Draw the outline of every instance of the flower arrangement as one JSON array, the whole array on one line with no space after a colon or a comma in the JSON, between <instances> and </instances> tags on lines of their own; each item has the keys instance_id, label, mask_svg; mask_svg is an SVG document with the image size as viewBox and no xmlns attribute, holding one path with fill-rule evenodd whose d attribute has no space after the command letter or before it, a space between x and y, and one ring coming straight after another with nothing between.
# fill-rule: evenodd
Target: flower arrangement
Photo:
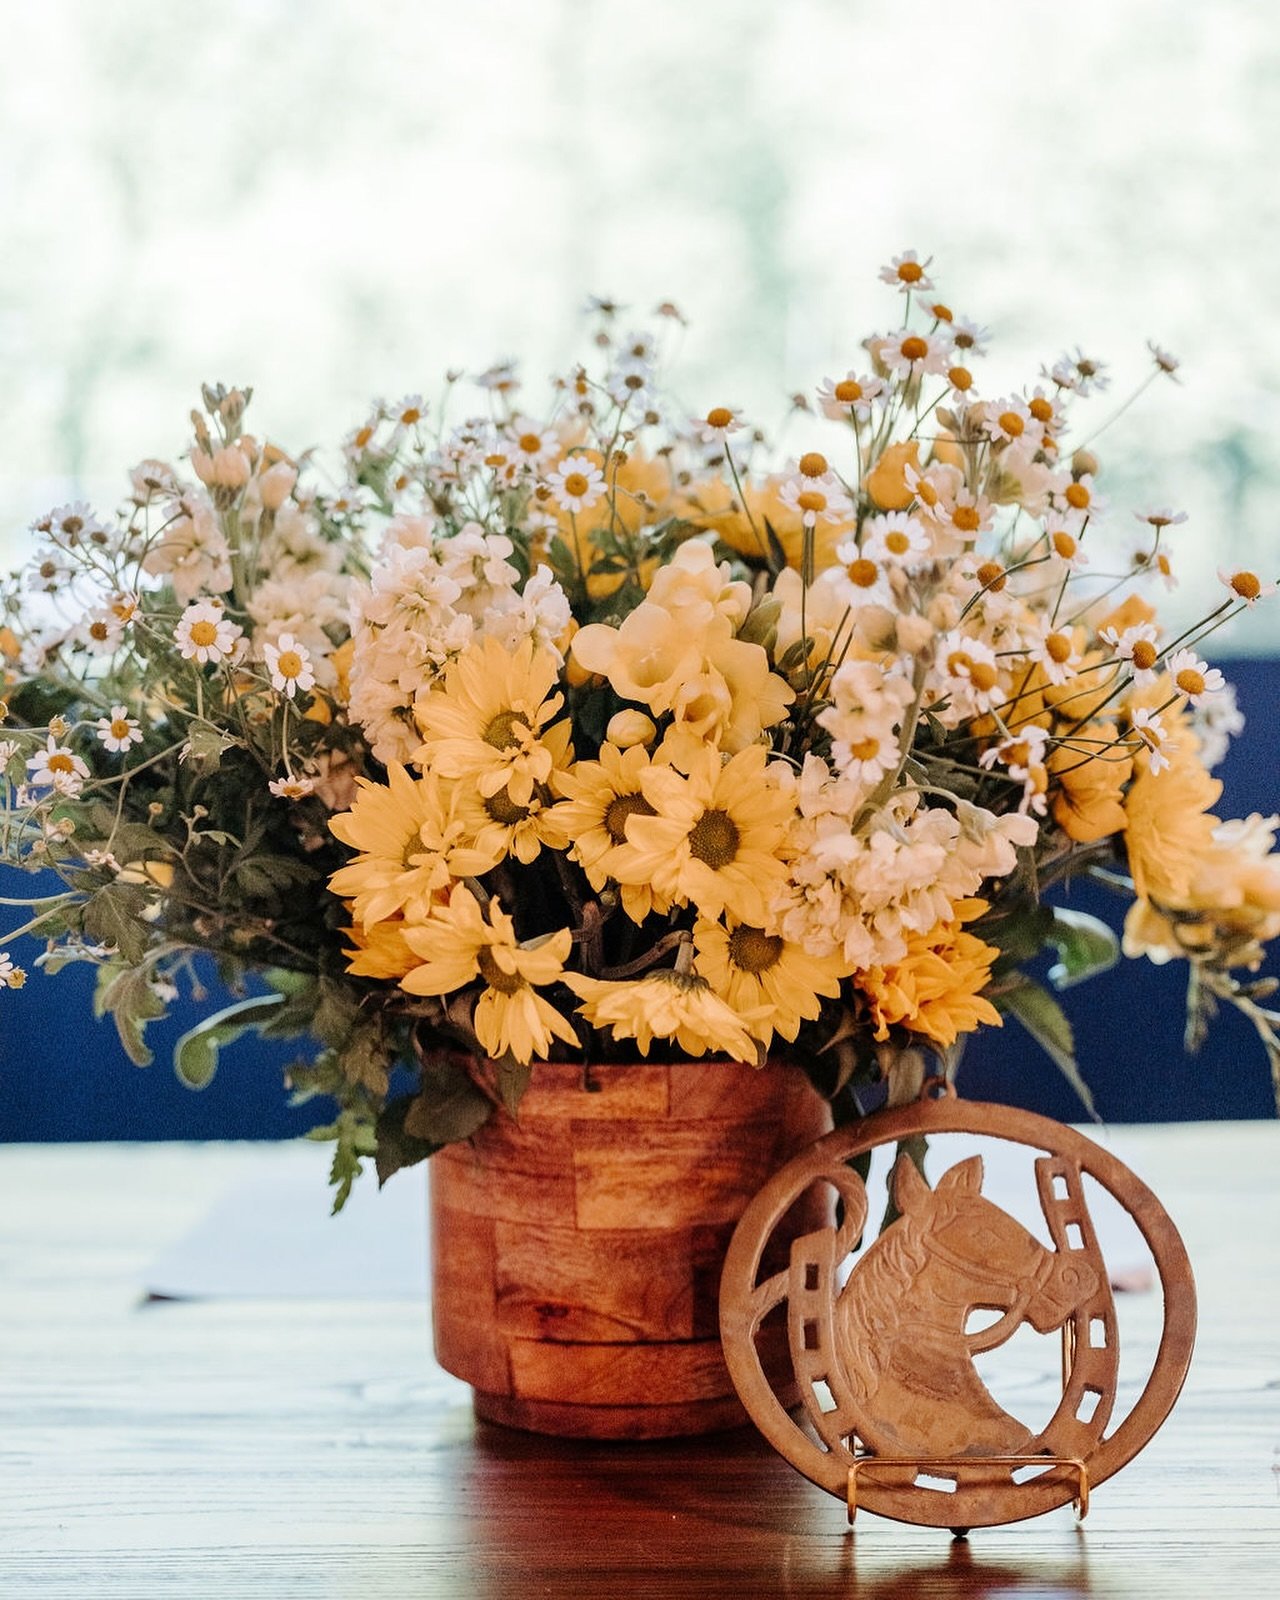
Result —
<instances>
[{"instance_id":1,"label":"flower arrangement","mask_svg":"<svg viewBox=\"0 0 1280 1600\"><path fill-rule=\"evenodd\" d=\"M754 1068L775 1057L799 1062L847 1118L909 1044L953 1054L965 1033L1016 1015L1079 1083L1066 1017L1025 963L1051 944L1063 984L1115 960L1115 939L1100 922L1046 904L1044 892L1073 873L1095 873L1131 897L1125 950L1189 961L1192 1038L1218 1000L1248 1012L1280 1077L1279 1020L1255 971L1280 925L1276 817L1220 822L1212 766L1241 724L1229 688L1198 652L1206 636L1276 588L1258 574L1224 565L1221 594L1197 626L1169 638L1144 590L1174 581L1178 512L1152 508L1114 530L1091 448L1071 444L1078 412L1107 381L1103 364L1077 351L1018 392L984 398L977 372L990 335L941 300L928 264L909 251L884 268L901 324L863 341L859 362L795 403L813 443L781 467L737 408L715 403L691 421L665 390L659 347L680 314L662 306L654 332L626 332L614 305L597 300L596 359L556 381L550 415L528 413L511 365L481 374L482 413L450 424L458 375L435 422L417 394L378 406L343 443L340 477L245 431L249 391L206 388L184 468L144 461L116 519L68 504L35 522L35 551L4 592L3 859L61 877L18 930L47 939L40 966L96 962L98 1000L135 1062L149 1059L144 1031L209 951L227 983L264 982L181 1040L176 1066L189 1084L207 1082L221 1045L246 1029L317 1040L320 1052L290 1070L295 1093L333 1095L339 1204L366 1156L386 1174L476 1130L498 1105L515 1111L535 1061L727 1056ZM1175 373L1177 361L1153 345L1149 382ZM0 977L13 987L26 975L0 955Z\"/></svg>"}]
</instances>

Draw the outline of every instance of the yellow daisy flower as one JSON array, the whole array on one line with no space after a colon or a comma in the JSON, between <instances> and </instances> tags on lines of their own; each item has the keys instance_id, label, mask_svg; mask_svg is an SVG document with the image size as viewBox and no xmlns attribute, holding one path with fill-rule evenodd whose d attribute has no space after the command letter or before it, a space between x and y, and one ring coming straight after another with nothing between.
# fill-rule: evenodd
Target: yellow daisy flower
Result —
<instances>
[{"instance_id":1,"label":"yellow daisy flower","mask_svg":"<svg viewBox=\"0 0 1280 1600\"><path fill-rule=\"evenodd\" d=\"M562 979L584 1003L577 1009L592 1025L608 1030L615 1039L634 1038L641 1055L647 1057L653 1038L672 1039L693 1059L721 1051L738 1060L758 1065L761 1053L744 1022L758 1023L759 1013L740 1018L713 990L703 977L662 968L637 981L608 981L565 972Z\"/></svg>"},{"instance_id":2,"label":"yellow daisy flower","mask_svg":"<svg viewBox=\"0 0 1280 1600\"><path fill-rule=\"evenodd\" d=\"M457 804L459 817L468 841L478 851L495 862L513 854L523 865L532 862L544 847L562 851L569 845L570 834L558 806L546 804L539 793L532 794L526 804L516 804L508 791L500 790L486 798L474 787L460 785Z\"/></svg>"},{"instance_id":3,"label":"yellow daisy flower","mask_svg":"<svg viewBox=\"0 0 1280 1600\"><path fill-rule=\"evenodd\" d=\"M730 917L725 924L700 917L692 932L697 953L693 967L739 1017L763 1013L748 1029L767 1049L775 1032L794 1041L802 1020L813 1020L820 1014L819 996L836 997L849 965L838 952L825 956L814 955L800 945Z\"/></svg>"},{"instance_id":4,"label":"yellow daisy flower","mask_svg":"<svg viewBox=\"0 0 1280 1600\"><path fill-rule=\"evenodd\" d=\"M425 742L413 759L441 776L474 782L486 798L505 789L515 804L527 804L536 785L547 783L554 768L567 760L570 725L567 720L550 729L545 728L562 708L563 695L551 692L559 679L557 655L526 640L511 652L493 637L486 637L473 644L448 666L440 686L417 698L413 712Z\"/></svg>"},{"instance_id":5,"label":"yellow daisy flower","mask_svg":"<svg viewBox=\"0 0 1280 1600\"><path fill-rule=\"evenodd\" d=\"M568 928L523 945L517 942L513 922L495 900L489 902L487 918L475 896L465 888L455 891L448 903L425 923L404 928L405 941L422 962L401 979L401 988L416 995L449 995L480 977L486 985L476 1004L473 1025L479 1042L492 1058L509 1055L525 1064L536 1054L546 1060L555 1037L576 1048L579 1041L570 1023L534 990L561 978L573 939Z\"/></svg>"},{"instance_id":6,"label":"yellow daisy flower","mask_svg":"<svg viewBox=\"0 0 1280 1600\"><path fill-rule=\"evenodd\" d=\"M626 837L635 850L616 873L620 883L649 884L670 903L682 905L692 902L707 917L725 912L759 927L766 923L770 898L785 883L786 870L778 855L794 805L792 798L767 772L767 753L762 746L752 746L722 763L720 752L709 746L696 753L687 778L669 767L653 766L641 776L642 791L655 815L633 814L626 822Z\"/></svg>"},{"instance_id":7,"label":"yellow daisy flower","mask_svg":"<svg viewBox=\"0 0 1280 1600\"><path fill-rule=\"evenodd\" d=\"M600 892L609 880L622 881L637 851L628 839L627 822L632 816L654 816L654 809L642 792L642 780L652 763L648 752L639 744L623 750L607 742L601 746L598 761L581 761L556 776L556 789L567 798L555 808L555 815L571 841L569 855L580 863L593 889ZM664 912L668 907L663 897L654 895L650 882L642 881L621 883L621 899L626 914L639 924L654 910Z\"/></svg>"},{"instance_id":8,"label":"yellow daisy flower","mask_svg":"<svg viewBox=\"0 0 1280 1600\"><path fill-rule=\"evenodd\" d=\"M981 1022L1000 1027L1002 1018L981 993L991 979L991 965L1001 952L963 929L962 924L984 913L988 903L972 899L955 902L952 919L941 922L927 933L909 936L905 957L888 967L875 967L855 975L854 982L868 999L877 1041L888 1039L890 1026L900 1025L945 1047L953 1044L959 1033L975 1031Z\"/></svg>"},{"instance_id":9,"label":"yellow daisy flower","mask_svg":"<svg viewBox=\"0 0 1280 1600\"><path fill-rule=\"evenodd\" d=\"M387 786L363 778L357 779L357 796L351 809L330 818L329 828L341 842L360 852L355 861L337 870L329 879L332 892L352 901L353 915L365 928L407 910L416 915L427 915L432 902L456 879L490 870L503 854L465 841L465 824L457 817L455 798L433 774L417 780L397 763L390 763Z\"/></svg>"},{"instance_id":10,"label":"yellow daisy flower","mask_svg":"<svg viewBox=\"0 0 1280 1600\"><path fill-rule=\"evenodd\" d=\"M385 980L398 980L418 964L418 957L404 940L404 920L398 917L379 922L366 929L357 924L343 930L353 943L344 953L348 958L347 971L354 975Z\"/></svg>"}]
</instances>

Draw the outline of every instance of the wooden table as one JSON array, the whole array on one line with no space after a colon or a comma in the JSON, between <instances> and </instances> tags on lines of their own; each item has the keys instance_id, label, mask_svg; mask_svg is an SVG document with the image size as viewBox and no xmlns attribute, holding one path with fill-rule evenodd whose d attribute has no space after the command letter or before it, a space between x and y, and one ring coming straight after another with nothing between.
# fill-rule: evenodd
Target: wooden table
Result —
<instances>
[{"instance_id":1,"label":"wooden table","mask_svg":"<svg viewBox=\"0 0 1280 1600\"><path fill-rule=\"evenodd\" d=\"M246 1146L53 1146L0 1148L0 1596L218 1597L607 1597L611 1600L683 1600L694 1596L1138 1596L1280 1596L1280 1127L1264 1124L1201 1124L1125 1131L1126 1140L1183 1231L1200 1279L1201 1337L1190 1381L1170 1424L1126 1472L1099 1488L1083 1529L1067 1511L953 1544L947 1535L862 1517L850 1533L842 1506L802 1480L746 1431L685 1443L625 1447L565 1444L473 1424L466 1390L432 1364L424 1309L405 1301L242 1301L140 1305L137 1286L155 1250L182 1233L261 1152Z\"/></svg>"}]
</instances>

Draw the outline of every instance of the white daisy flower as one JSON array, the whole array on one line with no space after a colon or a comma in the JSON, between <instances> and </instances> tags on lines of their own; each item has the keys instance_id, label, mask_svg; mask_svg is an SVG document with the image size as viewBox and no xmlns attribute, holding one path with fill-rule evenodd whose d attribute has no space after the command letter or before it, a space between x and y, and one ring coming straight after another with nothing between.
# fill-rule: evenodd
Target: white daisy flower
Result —
<instances>
[{"instance_id":1,"label":"white daisy flower","mask_svg":"<svg viewBox=\"0 0 1280 1600\"><path fill-rule=\"evenodd\" d=\"M915 291L926 292L932 290L933 284L926 271L932 260L931 256L921 263L916 250L909 250L892 258L890 264L881 268L879 274L880 281L896 286L905 294Z\"/></svg>"},{"instance_id":2,"label":"white daisy flower","mask_svg":"<svg viewBox=\"0 0 1280 1600\"><path fill-rule=\"evenodd\" d=\"M47 519L49 536L64 548L73 549L92 544L103 547L110 543L113 536L108 526L99 520L86 502L76 502L55 508L42 523Z\"/></svg>"},{"instance_id":3,"label":"white daisy flower","mask_svg":"<svg viewBox=\"0 0 1280 1600\"><path fill-rule=\"evenodd\" d=\"M1200 743L1200 757L1206 768L1212 769L1220 763L1227 753L1231 739L1243 731L1246 721L1238 706L1234 686L1227 682L1220 694L1195 709L1192 718L1192 728Z\"/></svg>"},{"instance_id":4,"label":"white daisy flower","mask_svg":"<svg viewBox=\"0 0 1280 1600\"><path fill-rule=\"evenodd\" d=\"M851 414L858 420L865 420L870 414L873 402L886 391L882 380L873 376L863 376L850 369L841 380L825 379L817 392L819 406L825 416L833 420L848 420Z\"/></svg>"},{"instance_id":5,"label":"white daisy flower","mask_svg":"<svg viewBox=\"0 0 1280 1600\"><path fill-rule=\"evenodd\" d=\"M697 438L705 444L723 444L730 435L740 430L744 426L741 409L715 405L704 417L692 419L691 425Z\"/></svg>"},{"instance_id":6,"label":"white daisy flower","mask_svg":"<svg viewBox=\"0 0 1280 1600\"><path fill-rule=\"evenodd\" d=\"M840 601L853 609L873 605L889 607L894 603L886 564L872 559L862 551L855 540L851 538L837 545L835 554L842 567L829 569L834 575L829 579Z\"/></svg>"},{"instance_id":7,"label":"white daisy flower","mask_svg":"<svg viewBox=\"0 0 1280 1600\"><path fill-rule=\"evenodd\" d=\"M1147 346L1156 366L1160 371L1173 378L1175 382L1182 382L1175 376L1181 364L1179 359L1163 349L1152 341L1148 339Z\"/></svg>"},{"instance_id":8,"label":"white daisy flower","mask_svg":"<svg viewBox=\"0 0 1280 1600\"><path fill-rule=\"evenodd\" d=\"M1063 515L1078 523L1088 518L1097 519L1106 508L1107 501L1096 492L1093 475L1087 473L1069 481L1055 493L1054 499Z\"/></svg>"},{"instance_id":9,"label":"white daisy flower","mask_svg":"<svg viewBox=\"0 0 1280 1600\"><path fill-rule=\"evenodd\" d=\"M1068 389L1085 397L1093 393L1100 393L1109 387L1110 380L1105 362L1086 356L1078 346L1074 355L1067 353L1057 361L1046 375L1061 388Z\"/></svg>"},{"instance_id":10,"label":"white daisy flower","mask_svg":"<svg viewBox=\"0 0 1280 1600\"><path fill-rule=\"evenodd\" d=\"M268 789L273 796L290 800L299 800L313 794L316 788L316 779L308 776L296 777L287 774L285 778L269 780Z\"/></svg>"},{"instance_id":11,"label":"white daisy flower","mask_svg":"<svg viewBox=\"0 0 1280 1600\"><path fill-rule=\"evenodd\" d=\"M1042 640L1028 652L1029 658L1039 663L1048 681L1055 685L1061 685L1074 675L1080 666L1080 658L1072 636L1065 632L1047 631Z\"/></svg>"},{"instance_id":12,"label":"white daisy flower","mask_svg":"<svg viewBox=\"0 0 1280 1600\"><path fill-rule=\"evenodd\" d=\"M1056 525L1050 523L1046 524L1045 531L1052 554L1073 571L1089 563L1078 533L1078 529L1064 522Z\"/></svg>"},{"instance_id":13,"label":"white daisy flower","mask_svg":"<svg viewBox=\"0 0 1280 1600\"><path fill-rule=\"evenodd\" d=\"M1171 764L1167 756L1178 748L1177 743L1169 739L1160 718L1159 713L1143 708L1136 708L1131 712L1130 721L1132 730L1139 738L1149 754L1151 775L1157 775Z\"/></svg>"},{"instance_id":14,"label":"white daisy flower","mask_svg":"<svg viewBox=\"0 0 1280 1600\"><path fill-rule=\"evenodd\" d=\"M82 858L85 866L92 869L107 870L118 874L122 869L121 864L111 851L94 847L85 850Z\"/></svg>"},{"instance_id":15,"label":"white daisy flower","mask_svg":"<svg viewBox=\"0 0 1280 1600\"><path fill-rule=\"evenodd\" d=\"M575 514L595 505L605 494L605 484L602 472L598 466L580 456L569 456L547 475L547 483L553 497L562 510Z\"/></svg>"},{"instance_id":16,"label":"white daisy flower","mask_svg":"<svg viewBox=\"0 0 1280 1600\"><path fill-rule=\"evenodd\" d=\"M1277 587L1276 583L1263 583L1257 574L1247 569L1230 569L1218 568L1218 577L1230 592L1233 599L1240 599L1250 606L1276 592Z\"/></svg>"},{"instance_id":17,"label":"white daisy flower","mask_svg":"<svg viewBox=\"0 0 1280 1600\"><path fill-rule=\"evenodd\" d=\"M875 515L866 522L863 544L863 553L875 561L910 568L927 562L931 555L931 541L922 523L916 517L897 511Z\"/></svg>"},{"instance_id":18,"label":"white daisy flower","mask_svg":"<svg viewBox=\"0 0 1280 1600\"><path fill-rule=\"evenodd\" d=\"M518 416L508 425L507 434L516 458L523 466L537 470L543 468L559 452L559 441L553 430L525 416Z\"/></svg>"},{"instance_id":19,"label":"white daisy flower","mask_svg":"<svg viewBox=\"0 0 1280 1600\"><path fill-rule=\"evenodd\" d=\"M939 374L945 372L952 345L950 332L936 331L924 334L906 328L874 342L880 361L894 373L904 376L917 372Z\"/></svg>"},{"instance_id":20,"label":"white daisy flower","mask_svg":"<svg viewBox=\"0 0 1280 1600\"><path fill-rule=\"evenodd\" d=\"M293 700L299 690L305 692L314 687L316 681L309 651L291 633L283 632L272 642L266 642L263 647L264 660L270 676L272 687Z\"/></svg>"},{"instance_id":21,"label":"white daisy flower","mask_svg":"<svg viewBox=\"0 0 1280 1600\"><path fill-rule=\"evenodd\" d=\"M209 601L196 601L186 607L174 631L174 637L184 658L202 665L222 662L232 655L242 634L241 627L226 616L221 606Z\"/></svg>"},{"instance_id":22,"label":"white daisy flower","mask_svg":"<svg viewBox=\"0 0 1280 1600\"><path fill-rule=\"evenodd\" d=\"M993 648L981 640L953 630L942 636L937 643L934 666L942 679L945 692L950 694L964 714L970 714L971 710L987 711L999 694L999 665Z\"/></svg>"},{"instance_id":23,"label":"white daisy flower","mask_svg":"<svg viewBox=\"0 0 1280 1600\"><path fill-rule=\"evenodd\" d=\"M422 395L417 393L404 395L389 408L389 415L396 425L404 427L411 427L423 421L427 412L427 405Z\"/></svg>"},{"instance_id":24,"label":"white daisy flower","mask_svg":"<svg viewBox=\"0 0 1280 1600\"><path fill-rule=\"evenodd\" d=\"M1133 514L1138 521L1149 525L1159 531L1166 527L1179 525L1189 520L1185 511L1175 511L1169 507L1153 507L1135 510Z\"/></svg>"},{"instance_id":25,"label":"white daisy flower","mask_svg":"<svg viewBox=\"0 0 1280 1600\"><path fill-rule=\"evenodd\" d=\"M55 594L65 589L73 578L74 568L63 552L54 545L38 550L27 567L26 578L27 587L34 592Z\"/></svg>"},{"instance_id":26,"label":"white daisy flower","mask_svg":"<svg viewBox=\"0 0 1280 1600\"><path fill-rule=\"evenodd\" d=\"M1136 572L1159 577L1168 591L1178 587L1179 581L1173 570L1172 565L1165 551L1158 548L1147 548L1144 544L1133 550L1131 559L1132 565Z\"/></svg>"},{"instance_id":27,"label":"white daisy flower","mask_svg":"<svg viewBox=\"0 0 1280 1600\"><path fill-rule=\"evenodd\" d=\"M104 655L110 654L118 647L123 631L123 625L113 608L103 608L89 613L76 628L74 637L83 647L93 654Z\"/></svg>"},{"instance_id":28,"label":"white daisy flower","mask_svg":"<svg viewBox=\"0 0 1280 1600\"><path fill-rule=\"evenodd\" d=\"M1043 427L1035 421L1027 404L1021 397L1013 396L990 401L982 406L982 425L989 438L997 443L1038 445L1043 434Z\"/></svg>"},{"instance_id":29,"label":"white daisy flower","mask_svg":"<svg viewBox=\"0 0 1280 1600\"><path fill-rule=\"evenodd\" d=\"M45 748L27 760L28 785L31 789L56 788L60 793L75 794L90 775L86 763L69 748L60 744L54 734L50 732Z\"/></svg>"},{"instance_id":30,"label":"white daisy flower","mask_svg":"<svg viewBox=\"0 0 1280 1600\"><path fill-rule=\"evenodd\" d=\"M476 377L474 381L482 388L500 394L510 394L520 387L517 365L514 360L503 360L495 363Z\"/></svg>"},{"instance_id":31,"label":"white daisy flower","mask_svg":"<svg viewBox=\"0 0 1280 1600\"><path fill-rule=\"evenodd\" d=\"M955 349L962 352L967 356L979 357L985 355L991 338L990 329L967 318L954 318L950 324L950 331Z\"/></svg>"},{"instance_id":32,"label":"white daisy flower","mask_svg":"<svg viewBox=\"0 0 1280 1600\"><path fill-rule=\"evenodd\" d=\"M1157 628L1151 622L1141 622L1120 632L1112 627L1102 629L1098 636L1110 646L1116 656L1130 666L1135 685L1144 686L1155 681L1159 653Z\"/></svg>"},{"instance_id":33,"label":"white daisy flower","mask_svg":"<svg viewBox=\"0 0 1280 1600\"><path fill-rule=\"evenodd\" d=\"M2 739L0 743L0 773L1 775L8 764L19 751L20 747L16 741L9 739Z\"/></svg>"},{"instance_id":34,"label":"white daisy flower","mask_svg":"<svg viewBox=\"0 0 1280 1600\"><path fill-rule=\"evenodd\" d=\"M124 705L113 705L108 716L100 717L95 724L96 736L108 751L115 753L126 753L134 744L143 742L144 735L138 721L131 716Z\"/></svg>"},{"instance_id":35,"label":"white daisy flower","mask_svg":"<svg viewBox=\"0 0 1280 1600\"><path fill-rule=\"evenodd\" d=\"M0 951L0 985L15 990L22 987L26 980L26 973L24 969L15 965L8 952Z\"/></svg>"},{"instance_id":36,"label":"white daisy flower","mask_svg":"<svg viewBox=\"0 0 1280 1600\"><path fill-rule=\"evenodd\" d=\"M852 503L835 474L828 472L815 476L808 476L801 472L784 482L780 490L780 499L791 510L799 514L805 528L813 528L819 523L838 523L845 520L853 510Z\"/></svg>"},{"instance_id":37,"label":"white daisy flower","mask_svg":"<svg viewBox=\"0 0 1280 1600\"><path fill-rule=\"evenodd\" d=\"M1220 670L1210 667L1189 648L1184 648L1172 655L1166 663L1166 669L1176 689L1186 696L1191 705L1197 706L1225 689L1225 680Z\"/></svg>"}]
</instances>

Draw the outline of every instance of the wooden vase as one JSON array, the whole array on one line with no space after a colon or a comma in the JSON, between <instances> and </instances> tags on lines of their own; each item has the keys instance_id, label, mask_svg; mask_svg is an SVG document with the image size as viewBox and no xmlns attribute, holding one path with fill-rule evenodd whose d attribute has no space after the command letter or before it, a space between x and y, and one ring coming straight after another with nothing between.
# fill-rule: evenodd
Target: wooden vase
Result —
<instances>
[{"instance_id":1,"label":"wooden vase","mask_svg":"<svg viewBox=\"0 0 1280 1600\"><path fill-rule=\"evenodd\" d=\"M799 1069L774 1063L761 1070L731 1063L597 1066L538 1064L516 1121L501 1111L468 1143L444 1148L430 1162L433 1327L437 1359L444 1368L473 1386L476 1415L486 1420L565 1437L642 1439L702 1433L746 1422L721 1354L717 1307L721 1266L736 1220L773 1170L830 1128L830 1110ZM778 1244L827 1222L824 1199L800 1204ZM788 1370L784 1350L778 1349L778 1371Z\"/></svg>"}]
</instances>

